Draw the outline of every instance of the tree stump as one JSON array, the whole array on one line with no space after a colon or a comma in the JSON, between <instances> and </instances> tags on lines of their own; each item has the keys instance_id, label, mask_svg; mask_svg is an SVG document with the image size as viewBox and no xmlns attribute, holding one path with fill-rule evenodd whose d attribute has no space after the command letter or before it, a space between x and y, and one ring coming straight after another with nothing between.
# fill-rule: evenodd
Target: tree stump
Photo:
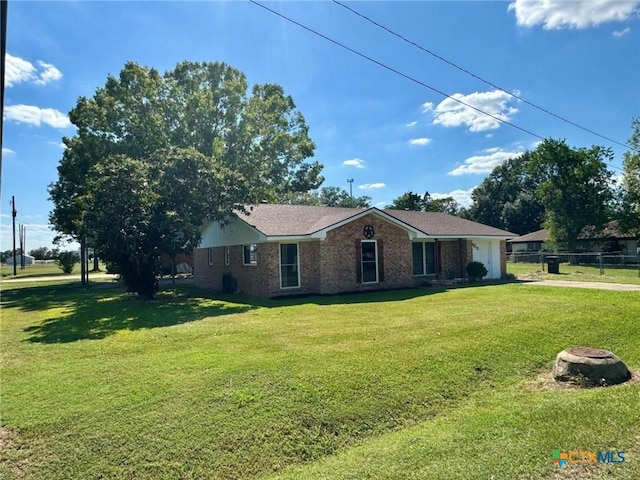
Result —
<instances>
[{"instance_id":1,"label":"tree stump","mask_svg":"<svg viewBox=\"0 0 640 480\"><path fill-rule=\"evenodd\" d=\"M565 349L557 355L553 371L553 375L556 381L571 382L588 386L602 386L619 384L628 381L631 377L631 373L622 360L610 351L585 347Z\"/></svg>"}]
</instances>

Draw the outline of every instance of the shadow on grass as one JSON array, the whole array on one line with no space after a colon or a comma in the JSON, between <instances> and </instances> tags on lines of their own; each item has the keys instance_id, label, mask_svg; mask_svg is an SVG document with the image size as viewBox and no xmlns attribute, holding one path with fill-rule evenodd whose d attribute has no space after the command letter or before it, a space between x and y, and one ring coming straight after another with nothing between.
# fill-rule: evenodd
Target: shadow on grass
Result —
<instances>
[{"instance_id":1,"label":"shadow on grass","mask_svg":"<svg viewBox=\"0 0 640 480\"><path fill-rule=\"evenodd\" d=\"M13 308L30 312L62 309L60 314L23 329L29 336L27 341L42 343L64 343L90 339L102 339L119 331L158 328L182 324L206 318L245 312L256 307L246 304L232 304L224 301L192 296L188 293L178 290L160 292L154 301L142 301L131 295L123 293L121 288L100 288L87 290L74 285L51 286L48 285L4 291L2 295L2 309Z\"/></svg>"},{"instance_id":2,"label":"shadow on grass","mask_svg":"<svg viewBox=\"0 0 640 480\"><path fill-rule=\"evenodd\" d=\"M472 284L443 287L432 287L332 295L314 295L269 299L262 299L239 294L222 294L187 285L161 291L155 300L143 301L132 295L123 293L121 288L110 286L95 286L91 289L85 289L77 284L45 285L2 291L2 308L34 312L62 309L58 316L49 318L36 325L31 325L23 330L30 335L27 341L42 343L64 343L90 339L102 339L119 331L166 327L218 316L241 313L260 308L277 308L296 305L332 305L402 301L434 294L440 294L452 289L473 288L490 285L484 282Z\"/></svg>"}]
</instances>

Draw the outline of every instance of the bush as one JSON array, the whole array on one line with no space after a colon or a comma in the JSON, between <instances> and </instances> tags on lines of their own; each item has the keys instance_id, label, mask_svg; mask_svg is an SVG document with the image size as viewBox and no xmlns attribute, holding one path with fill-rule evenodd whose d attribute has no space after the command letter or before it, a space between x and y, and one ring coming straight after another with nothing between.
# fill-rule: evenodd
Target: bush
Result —
<instances>
[{"instance_id":1,"label":"bush","mask_svg":"<svg viewBox=\"0 0 640 480\"><path fill-rule=\"evenodd\" d=\"M479 280L486 276L488 272L483 263L475 261L472 261L467 265L466 270L469 278L475 280Z\"/></svg>"},{"instance_id":2,"label":"bush","mask_svg":"<svg viewBox=\"0 0 640 480\"><path fill-rule=\"evenodd\" d=\"M79 256L76 252L70 251L66 251L64 252L60 252L56 261L56 263L62 270L66 274L70 274L73 270L75 265L79 260Z\"/></svg>"}]
</instances>

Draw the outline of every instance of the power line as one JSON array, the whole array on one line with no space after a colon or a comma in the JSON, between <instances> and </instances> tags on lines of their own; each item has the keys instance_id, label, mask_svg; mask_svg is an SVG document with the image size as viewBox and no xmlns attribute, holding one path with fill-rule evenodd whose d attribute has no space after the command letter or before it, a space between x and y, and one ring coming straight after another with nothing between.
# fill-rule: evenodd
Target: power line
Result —
<instances>
[{"instance_id":1,"label":"power line","mask_svg":"<svg viewBox=\"0 0 640 480\"><path fill-rule=\"evenodd\" d=\"M337 0L331 0L336 4L367 21L393 35L405 42L457 69L481 81L486 84L511 96L514 98L562 121L608 141L614 143L627 149L632 149L629 145L620 142L582 126L576 123L550 111L513 93L508 91L497 85L443 57L394 31L346 5Z\"/></svg>"},{"instance_id":2,"label":"power line","mask_svg":"<svg viewBox=\"0 0 640 480\"><path fill-rule=\"evenodd\" d=\"M296 25L350 52L402 77L452 100L467 107L479 112L499 122L510 126L539 139L544 141L544 137L481 109L465 102L423 82L381 62L321 33L274 10L254 0L248 0L252 3L287 21Z\"/></svg>"},{"instance_id":3,"label":"power line","mask_svg":"<svg viewBox=\"0 0 640 480\"><path fill-rule=\"evenodd\" d=\"M249 0L249 2L305 30L330 42L360 57L400 76L410 81L435 92L445 97L494 119L499 122L510 126L539 139L544 141L544 137L531 131L467 103L398 70L385 64L315 30L301 23L254 0ZM613 165L608 165L612 168L623 170Z\"/></svg>"}]
</instances>

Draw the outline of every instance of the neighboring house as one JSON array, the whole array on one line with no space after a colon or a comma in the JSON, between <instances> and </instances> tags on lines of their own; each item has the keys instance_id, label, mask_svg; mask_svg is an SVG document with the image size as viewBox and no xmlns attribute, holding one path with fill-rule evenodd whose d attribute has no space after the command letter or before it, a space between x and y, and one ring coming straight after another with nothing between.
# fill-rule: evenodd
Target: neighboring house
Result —
<instances>
[{"instance_id":1,"label":"neighboring house","mask_svg":"<svg viewBox=\"0 0 640 480\"><path fill-rule=\"evenodd\" d=\"M579 248L583 251L594 252L617 253L624 255L636 255L640 254L640 244L634 235L621 232L616 221L612 221L607 224L601 232L597 233L591 232L588 228L583 231L579 238ZM507 241L508 251L513 253L532 252L538 252L544 250L546 241L548 237L548 232L545 228L544 229L514 238Z\"/></svg>"},{"instance_id":2,"label":"neighboring house","mask_svg":"<svg viewBox=\"0 0 640 480\"><path fill-rule=\"evenodd\" d=\"M223 275L231 275L238 290L261 297L310 293L321 294L407 287L423 284L428 281L465 277L467 264L473 260L482 262L489 272L486 278L497 279L506 273L506 239L515 236L509 232L442 213L389 210L260 204L251 208L249 215L240 213L223 225L218 222L209 222L203 226L200 247L194 251L194 282L201 287L223 290Z\"/></svg>"},{"instance_id":3,"label":"neighboring house","mask_svg":"<svg viewBox=\"0 0 640 480\"><path fill-rule=\"evenodd\" d=\"M34 257L27 254L23 255L17 254L16 257L17 266L22 265L22 260L24 257L24 265L34 265L35 263L35 259ZM11 253L6 259L6 264L9 265L13 265L13 256Z\"/></svg>"}]
</instances>

